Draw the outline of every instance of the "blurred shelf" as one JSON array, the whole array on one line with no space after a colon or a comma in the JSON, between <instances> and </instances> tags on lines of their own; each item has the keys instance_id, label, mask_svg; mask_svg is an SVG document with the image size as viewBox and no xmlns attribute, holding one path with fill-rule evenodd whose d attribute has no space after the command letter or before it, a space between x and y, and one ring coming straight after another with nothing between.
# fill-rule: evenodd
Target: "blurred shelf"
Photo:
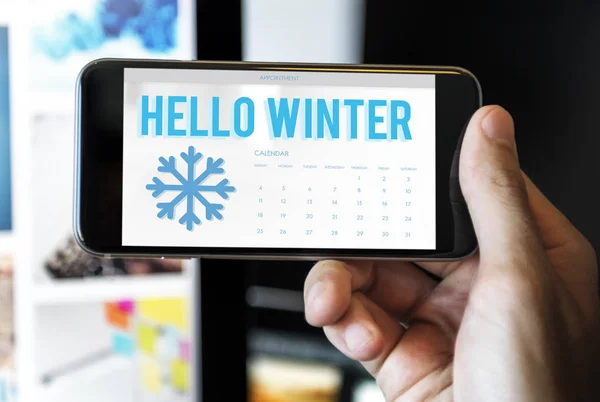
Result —
<instances>
[{"instance_id":1,"label":"blurred shelf","mask_svg":"<svg viewBox=\"0 0 600 402\"><path fill-rule=\"evenodd\" d=\"M133 299L163 297L184 297L190 295L193 284L192 277L184 272L183 274L163 274L151 276L125 276L82 279L55 280L51 282L34 284L32 290L33 299L35 304L50 304L80 302L97 302L128 297Z\"/></svg>"}]
</instances>

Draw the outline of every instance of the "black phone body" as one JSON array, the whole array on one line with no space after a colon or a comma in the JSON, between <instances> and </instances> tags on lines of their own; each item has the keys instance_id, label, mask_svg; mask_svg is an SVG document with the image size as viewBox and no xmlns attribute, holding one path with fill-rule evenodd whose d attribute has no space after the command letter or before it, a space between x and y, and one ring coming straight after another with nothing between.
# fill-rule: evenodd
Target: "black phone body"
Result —
<instances>
[{"instance_id":1,"label":"black phone body","mask_svg":"<svg viewBox=\"0 0 600 402\"><path fill-rule=\"evenodd\" d=\"M462 136L472 114L483 104L480 85L471 72L455 67L403 66L100 59L86 65L77 80L74 232L79 245L89 253L102 256L237 258L316 260L326 258L402 260L456 260L475 253L477 244L468 210L460 191L458 165Z\"/></svg>"}]
</instances>

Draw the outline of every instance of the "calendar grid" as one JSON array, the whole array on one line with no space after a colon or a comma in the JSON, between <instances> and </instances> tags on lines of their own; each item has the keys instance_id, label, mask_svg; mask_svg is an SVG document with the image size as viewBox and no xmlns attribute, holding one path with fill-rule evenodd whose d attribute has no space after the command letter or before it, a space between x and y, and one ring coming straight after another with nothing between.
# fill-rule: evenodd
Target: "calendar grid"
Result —
<instances>
[{"instance_id":1,"label":"calendar grid","mask_svg":"<svg viewBox=\"0 0 600 402\"><path fill-rule=\"evenodd\" d=\"M413 201L419 195L418 168L383 165L372 167L361 165L297 164L274 164L268 174L259 174L254 183L256 216L254 229L256 236L283 239L294 239L292 243L310 245L313 238L326 239L331 248L342 247L354 238L365 238L371 243L379 243L383 249L396 242L411 243L411 239L419 236L419 212L415 214ZM262 169L269 168L268 164L256 163L253 168Z\"/></svg>"}]
</instances>

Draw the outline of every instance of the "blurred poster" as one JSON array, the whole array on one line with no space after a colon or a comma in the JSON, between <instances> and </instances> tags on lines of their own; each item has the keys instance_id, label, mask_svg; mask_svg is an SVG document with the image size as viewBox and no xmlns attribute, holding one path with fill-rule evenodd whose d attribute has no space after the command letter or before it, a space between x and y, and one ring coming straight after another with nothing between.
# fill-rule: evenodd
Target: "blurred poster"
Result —
<instances>
[{"instance_id":1,"label":"blurred poster","mask_svg":"<svg viewBox=\"0 0 600 402\"><path fill-rule=\"evenodd\" d=\"M9 62L9 31L7 27L0 25L0 233L4 231L11 231L12 225L11 157L10 152L11 147L10 140L10 110L9 101L10 95Z\"/></svg>"},{"instance_id":2,"label":"blurred poster","mask_svg":"<svg viewBox=\"0 0 600 402\"><path fill-rule=\"evenodd\" d=\"M16 386L14 356L14 309L13 286L13 265L11 256L7 255L0 255L0 402L16 402Z\"/></svg>"},{"instance_id":3,"label":"blurred poster","mask_svg":"<svg viewBox=\"0 0 600 402\"><path fill-rule=\"evenodd\" d=\"M74 90L76 77L81 69L89 62L98 58L191 59L195 58L195 14L190 12L192 0L61 0L49 2L45 0L30 0L32 16L32 88L34 92L64 92Z\"/></svg>"},{"instance_id":4,"label":"blurred poster","mask_svg":"<svg viewBox=\"0 0 600 402\"><path fill-rule=\"evenodd\" d=\"M60 279L132 275L179 274L183 272L183 260L159 259L104 259L91 256L84 252L76 243L73 237L72 220L74 160L74 136L72 114L41 114L34 117L33 125L33 156L32 160L33 178L32 192L34 225L33 238L33 248L34 278L37 283Z\"/></svg>"},{"instance_id":5,"label":"blurred poster","mask_svg":"<svg viewBox=\"0 0 600 402\"><path fill-rule=\"evenodd\" d=\"M187 298L132 299L111 300L101 303L78 303L44 305L36 308L35 325L35 365L39 399L49 402L77 401L96 402L192 402L192 340Z\"/></svg>"}]
</instances>

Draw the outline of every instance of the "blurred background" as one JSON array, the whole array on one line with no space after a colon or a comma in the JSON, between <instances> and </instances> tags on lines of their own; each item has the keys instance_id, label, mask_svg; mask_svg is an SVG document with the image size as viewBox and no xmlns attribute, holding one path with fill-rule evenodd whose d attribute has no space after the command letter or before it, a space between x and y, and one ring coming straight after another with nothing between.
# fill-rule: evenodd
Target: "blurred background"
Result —
<instances>
[{"instance_id":1,"label":"blurred background","mask_svg":"<svg viewBox=\"0 0 600 402\"><path fill-rule=\"evenodd\" d=\"M365 371L332 348L320 330L307 326L303 317L302 285L311 264L272 261L102 260L84 255L73 242L71 231L74 131L74 92L76 75L87 62L102 57L349 63L456 65L471 70L481 82L485 104L499 104L510 110L515 120L522 168L597 248L600 244L598 217L600 171L597 160L600 139L596 120L600 89L600 4L591 1L528 9L522 2L506 1L500 6L481 6L476 10L434 10L430 3L374 0L0 0L0 402L31 401L182 401L356 402L384 400Z\"/></svg>"}]
</instances>

